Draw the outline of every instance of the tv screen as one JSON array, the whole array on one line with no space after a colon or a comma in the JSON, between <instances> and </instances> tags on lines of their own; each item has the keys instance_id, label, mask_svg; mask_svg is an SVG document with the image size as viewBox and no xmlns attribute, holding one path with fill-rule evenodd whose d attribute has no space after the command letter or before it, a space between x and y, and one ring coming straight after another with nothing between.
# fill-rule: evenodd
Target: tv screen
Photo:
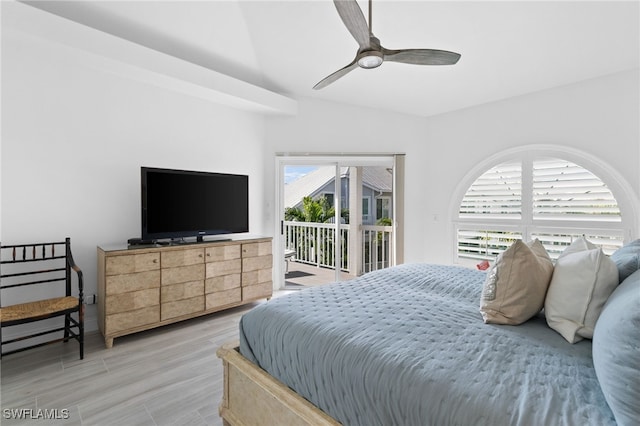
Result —
<instances>
[{"instance_id":1,"label":"tv screen","mask_svg":"<svg viewBox=\"0 0 640 426\"><path fill-rule=\"evenodd\" d=\"M203 235L213 235L248 232L248 175L241 175L141 167L142 240L152 240L173 238L196 237L200 242Z\"/></svg>"}]
</instances>

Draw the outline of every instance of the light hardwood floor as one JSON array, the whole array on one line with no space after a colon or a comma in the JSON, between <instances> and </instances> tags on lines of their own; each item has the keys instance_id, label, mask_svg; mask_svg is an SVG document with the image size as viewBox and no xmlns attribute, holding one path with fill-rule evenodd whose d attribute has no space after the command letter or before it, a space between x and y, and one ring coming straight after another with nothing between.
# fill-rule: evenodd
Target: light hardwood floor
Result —
<instances>
[{"instance_id":1,"label":"light hardwood floor","mask_svg":"<svg viewBox=\"0 0 640 426\"><path fill-rule=\"evenodd\" d=\"M167 425L223 425L218 413L218 407L222 397L222 363L214 353L224 343L238 339L238 325L241 315L263 301L143 332L116 338L112 349L105 349L103 336L98 332L87 333L85 337L85 359L79 360L77 343L56 344L7 356L0 361L0 425L96 425L100 426ZM323 285L334 280L334 271L291 262L290 269L292 274L285 279L300 286L292 290L274 292L274 298L311 286ZM24 420L8 419L6 410L32 409L35 416L39 410L68 410L68 419L43 419ZM345 279L355 278L345 274Z\"/></svg>"},{"instance_id":2,"label":"light hardwood floor","mask_svg":"<svg viewBox=\"0 0 640 426\"><path fill-rule=\"evenodd\" d=\"M6 425L222 425L217 409L222 396L222 363L214 354L221 344L238 339L238 323L242 314L263 301L258 303L115 339L113 349L105 349L103 337L97 332L86 334L85 359L79 361L77 342L56 344L4 357L1 362L0 403L0 424ZM37 409L68 410L69 419L20 421L7 418L7 409ZM280 296L287 292L277 292L274 296Z\"/></svg>"}]
</instances>

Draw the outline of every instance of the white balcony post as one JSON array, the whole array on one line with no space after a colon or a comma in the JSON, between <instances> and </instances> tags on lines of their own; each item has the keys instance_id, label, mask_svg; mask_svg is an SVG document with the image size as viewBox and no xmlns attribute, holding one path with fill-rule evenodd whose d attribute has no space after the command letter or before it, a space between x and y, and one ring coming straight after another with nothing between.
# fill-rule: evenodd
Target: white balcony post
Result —
<instances>
[{"instance_id":1,"label":"white balcony post","mask_svg":"<svg viewBox=\"0 0 640 426\"><path fill-rule=\"evenodd\" d=\"M391 242L392 251L393 255L390 259L390 265L398 265L404 263L404 193L405 185L404 181L405 173L405 154L394 155L393 191L393 216L393 233Z\"/></svg>"},{"instance_id":2,"label":"white balcony post","mask_svg":"<svg viewBox=\"0 0 640 426\"><path fill-rule=\"evenodd\" d=\"M314 228L313 231L314 231L315 241L314 247L316 266L320 268L321 258L320 254L321 252L321 235L322 229L320 228Z\"/></svg>"},{"instance_id":3,"label":"white balcony post","mask_svg":"<svg viewBox=\"0 0 640 426\"><path fill-rule=\"evenodd\" d=\"M348 255L349 267L350 273L360 276L363 272L362 252L363 238L361 234L362 224L362 167L352 167L349 167L349 251Z\"/></svg>"}]
</instances>

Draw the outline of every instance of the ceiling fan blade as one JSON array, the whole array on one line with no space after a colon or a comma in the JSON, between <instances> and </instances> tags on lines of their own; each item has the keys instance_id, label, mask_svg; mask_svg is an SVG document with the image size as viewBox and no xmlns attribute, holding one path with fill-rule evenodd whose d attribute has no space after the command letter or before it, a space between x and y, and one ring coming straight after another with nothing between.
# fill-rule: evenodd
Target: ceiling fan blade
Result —
<instances>
[{"instance_id":1,"label":"ceiling fan blade","mask_svg":"<svg viewBox=\"0 0 640 426\"><path fill-rule=\"evenodd\" d=\"M370 31L364 16L356 0L334 0L335 6L343 22L349 31L358 43L361 49L365 48L369 48L370 42Z\"/></svg>"},{"instance_id":2,"label":"ceiling fan blade","mask_svg":"<svg viewBox=\"0 0 640 426\"><path fill-rule=\"evenodd\" d=\"M316 84L313 88L314 90L318 90L323 88L329 85L334 82L348 73L352 70L358 67L356 59L353 62L341 69L333 73L322 80Z\"/></svg>"},{"instance_id":3,"label":"ceiling fan blade","mask_svg":"<svg viewBox=\"0 0 640 426\"><path fill-rule=\"evenodd\" d=\"M460 54L448 51L431 49L411 49L391 50L383 48L384 60L419 65L452 65L457 63L461 56Z\"/></svg>"}]
</instances>

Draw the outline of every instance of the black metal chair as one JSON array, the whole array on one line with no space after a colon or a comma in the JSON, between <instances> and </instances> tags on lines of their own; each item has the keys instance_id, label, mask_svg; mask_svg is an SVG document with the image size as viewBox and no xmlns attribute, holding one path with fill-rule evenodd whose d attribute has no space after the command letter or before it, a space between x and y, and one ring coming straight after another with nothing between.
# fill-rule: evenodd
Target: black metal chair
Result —
<instances>
[{"instance_id":1,"label":"black metal chair","mask_svg":"<svg viewBox=\"0 0 640 426\"><path fill-rule=\"evenodd\" d=\"M83 280L82 272L73 260L69 237L63 242L59 242L0 246L0 356L6 355L61 341L67 342L71 338L78 340L81 360L84 356L84 325ZM64 316L64 327L57 324L47 326L45 331L4 340L3 333L4 328ZM16 349L5 350L5 345L15 344L24 340L61 332L63 336L46 342L39 338L38 343L27 346L19 345ZM72 294L72 281L77 282L77 295ZM28 285L32 290L26 294L29 298L25 302L25 289ZM72 270L78 279L72 280ZM34 296L42 293L42 297Z\"/></svg>"}]
</instances>

